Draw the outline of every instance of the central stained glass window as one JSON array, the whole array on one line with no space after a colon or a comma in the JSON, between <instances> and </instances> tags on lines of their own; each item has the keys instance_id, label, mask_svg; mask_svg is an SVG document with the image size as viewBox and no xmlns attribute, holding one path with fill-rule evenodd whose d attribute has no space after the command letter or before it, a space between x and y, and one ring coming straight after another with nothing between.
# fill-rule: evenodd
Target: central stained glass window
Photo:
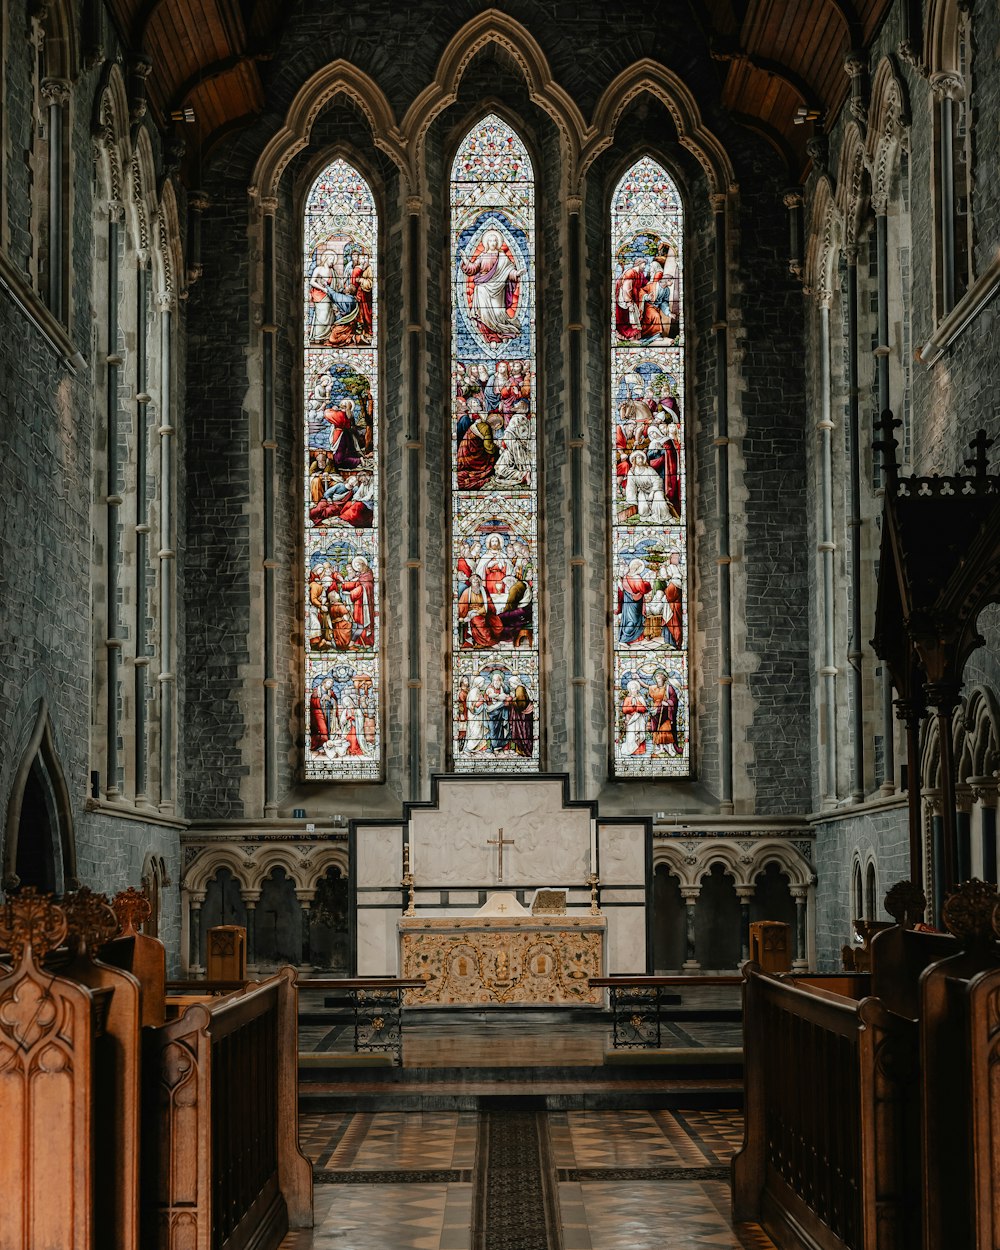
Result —
<instances>
[{"instance_id":1,"label":"central stained glass window","mask_svg":"<svg viewBox=\"0 0 1000 1250\"><path fill-rule=\"evenodd\" d=\"M305 779L310 780L364 781L380 779L382 764L382 726L380 672L379 445L378 309L376 284L377 214L371 189L355 168L339 158L328 165L314 182L307 197L304 226L304 449L306 706Z\"/></svg>"},{"instance_id":2,"label":"central stained glass window","mask_svg":"<svg viewBox=\"0 0 1000 1250\"><path fill-rule=\"evenodd\" d=\"M452 524L451 528L453 663L453 770L506 773L539 769L539 617L535 371L534 179L531 161L521 139L499 115L487 115L464 137L455 156L450 183L452 306Z\"/></svg>"},{"instance_id":3,"label":"central stained glass window","mask_svg":"<svg viewBox=\"0 0 1000 1250\"><path fill-rule=\"evenodd\" d=\"M683 210L676 184L657 162L644 156L621 179L612 198L611 398L613 670L613 772L620 778L687 777L690 773L688 654L688 574L683 305Z\"/></svg>"}]
</instances>

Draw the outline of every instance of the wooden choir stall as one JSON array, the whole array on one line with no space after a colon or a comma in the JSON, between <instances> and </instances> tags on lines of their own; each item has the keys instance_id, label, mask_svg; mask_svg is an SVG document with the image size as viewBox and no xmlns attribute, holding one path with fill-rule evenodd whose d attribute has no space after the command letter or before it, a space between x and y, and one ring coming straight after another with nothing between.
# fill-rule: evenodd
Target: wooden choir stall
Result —
<instances>
[{"instance_id":1,"label":"wooden choir stall","mask_svg":"<svg viewBox=\"0 0 1000 1250\"><path fill-rule=\"evenodd\" d=\"M949 896L942 911L947 934L917 931L907 926L923 909L923 898L907 881L890 891L885 907L899 922L871 940L871 973L772 976L750 962L744 968L745 1140L732 1166L734 1219L760 1222L781 1250L945 1250L1000 1246L1000 1090L994 1078L1000 1054L1000 897L995 886L971 880Z\"/></svg>"},{"instance_id":2,"label":"wooden choir stall","mask_svg":"<svg viewBox=\"0 0 1000 1250\"><path fill-rule=\"evenodd\" d=\"M312 1167L298 1149L297 1080L297 987L290 968L261 983L231 985L213 994L205 984L192 983L175 1002L167 993L162 943L139 932L149 902L135 889L122 893L113 904L84 888L59 900L26 888L0 905L0 1121L4 1126L4 1148L0 1150L1 1250L243 1250L274 1250L288 1229L312 1226Z\"/></svg>"}]
</instances>

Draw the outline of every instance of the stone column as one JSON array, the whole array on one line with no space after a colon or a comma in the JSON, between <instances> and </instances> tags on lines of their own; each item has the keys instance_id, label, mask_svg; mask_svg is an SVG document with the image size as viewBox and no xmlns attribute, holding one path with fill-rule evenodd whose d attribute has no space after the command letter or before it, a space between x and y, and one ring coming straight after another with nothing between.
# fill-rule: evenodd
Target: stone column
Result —
<instances>
[{"instance_id":1,"label":"stone column","mask_svg":"<svg viewBox=\"0 0 1000 1250\"><path fill-rule=\"evenodd\" d=\"M790 887L791 896L794 900L796 909L795 942L795 953L792 964L793 971L805 971L808 967L807 907L809 887L799 885Z\"/></svg>"},{"instance_id":2,"label":"stone column","mask_svg":"<svg viewBox=\"0 0 1000 1250\"><path fill-rule=\"evenodd\" d=\"M159 811L165 814L174 813L174 753L175 677L173 666L173 631L175 551L174 530L174 471L176 442L172 416L174 400L173 361L173 294L161 291L156 300L160 316L160 367L158 412L159 462L159 545L157 553L158 566L159 616Z\"/></svg>"},{"instance_id":3,"label":"stone column","mask_svg":"<svg viewBox=\"0 0 1000 1250\"><path fill-rule=\"evenodd\" d=\"M748 960L750 956L750 937L749 933L750 919L750 905L755 893L755 886L736 886L736 893L740 902L741 918L741 962Z\"/></svg>"},{"instance_id":4,"label":"stone column","mask_svg":"<svg viewBox=\"0 0 1000 1250\"><path fill-rule=\"evenodd\" d=\"M925 818L929 825L930 833L930 878L928 894L932 923L939 924L945 893L943 855L943 826L941 816L941 792L936 790L924 790L924 806Z\"/></svg>"},{"instance_id":5,"label":"stone column","mask_svg":"<svg viewBox=\"0 0 1000 1250\"><path fill-rule=\"evenodd\" d=\"M406 440L404 480L406 485L406 571L405 608L407 627L406 769L410 799L421 799L422 717L423 674L421 645L424 635L422 606L424 573L421 501L423 497L423 418L424 408L420 401L425 347L424 321L426 302L422 299L423 245L422 229L424 201L420 195L410 195L406 201L406 218L404 270L407 317L406 349ZM383 731L387 728L387 709L380 708ZM454 736L450 716L447 722L451 741Z\"/></svg>"},{"instance_id":6,"label":"stone column","mask_svg":"<svg viewBox=\"0 0 1000 1250\"><path fill-rule=\"evenodd\" d=\"M876 216L876 242L878 285L877 344L874 350L877 366L878 400L880 413L890 408L889 378L889 316L888 231L886 194L883 188L873 199ZM895 726L892 702L892 689L888 666L884 660L881 664L880 688L882 703L883 738L883 775L880 792L887 796L895 793Z\"/></svg>"},{"instance_id":7,"label":"stone column","mask_svg":"<svg viewBox=\"0 0 1000 1250\"><path fill-rule=\"evenodd\" d=\"M584 460L587 428L584 414L582 274L582 196L567 196L565 305L567 348L566 392L571 434L568 442L570 527L569 553L570 673L575 797L582 798L587 794L587 721L585 703L587 676L584 624L586 620L584 578L586 564L585 535L587 527L584 515Z\"/></svg>"},{"instance_id":8,"label":"stone column","mask_svg":"<svg viewBox=\"0 0 1000 1250\"><path fill-rule=\"evenodd\" d=\"M941 315L946 316L955 305L956 295L954 140L955 106L964 92L964 82L958 73L942 71L930 75L929 83L936 100L938 119L937 183L939 198L939 230L938 237L941 261Z\"/></svg>"},{"instance_id":9,"label":"stone column","mask_svg":"<svg viewBox=\"0 0 1000 1250\"><path fill-rule=\"evenodd\" d=\"M727 194L716 193L711 196L715 225L715 297L714 320L716 359L717 416L715 445L717 450L716 471L719 601L719 710L720 814L733 814L732 669L730 491L729 486L728 375L729 360L728 313Z\"/></svg>"},{"instance_id":10,"label":"stone column","mask_svg":"<svg viewBox=\"0 0 1000 1250\"><path fill-rule=\"evenodd\" d=\"M974 793L970 785L956 785L955 798L956 811L955 826L956 842L955 859L956 879L955 884L963 883L972 877L972 841L971 822Z\"/></svg>"},{"instance_id":11,"label":"stone column","mask_svg":"<svg viewBox=\"0 0 1000 1250\"><path fill-rule=\"evenodd\" d=\"M847 300L848 414L850 453L849 476L850 483L848 524L851 534L850 595L851 600L850 637L848 658L851 670L852 712L851 736L852 742L852 800L861 803L865 796L863 649L861 598L862 572L860 425L858 352L858 310L857 245L852 241L846 249L848 288Z\"/></svg>"},{"instance_id":12,"label":"stone column","mask_svg":"<svg viewBox=\"0 0 1000 1250\"><path fill-rule=\"evenodd\" d=\"M681 887L681 894L686 906L686 958L683 964L683 971L691 973L700 971L701 966L696 956L695 919L695 910L701 887L700 885L691 887Z\"/></svg>"},{"instance_id":13,"label":"stone column","mask_svg":"<svg viewBox=\"0 0 1000 1250\"><path fill-rule=\"evenodd\" d=\"M149 615L147 573L149 550L149 442L148 409L151 399L148 389L148 340L149 265L147 256L140 254L136 276L135 328L136 346L134 411L135 481L135 576L134 631L134 721L133 725L134 795L136 803L145 803L148 798L148 737L147 724L149 689L148 674L149 666L147 621Z\"/></svg>"},{"instance_id":14,"label":"stone column","mask_svg":"<svg viewBox=\"0 0 1000 1250\"><path fill-rule=\"evenodd\" d=\"M248 972L256 969L256 935L255 931L256 909L260 896L260 890L242 889L240 894L246 910L246 959Z\"/></svg>"},{"instance_id":15,"label":"stone column","mask_svg":"<svg viewBox=\"0 0 1000 1250\"><path fill-rule=\"evenodd\" d=\"M189 974L193 976L202 975L205 970L200 961L202 941L202 906L205 899L205 891L197 891L189 893L189 916L190 930L188 968Z\"/></svg>"},{"instance_id":16,"label":"stone column","mask_svg":"<svg viewBox=\"0 0 1000 1250\"><path fill-rule=\"evenodd\" d=\"M277 200L265 197L261 202L263 217L262 262L263 284L262 359L262 438L261 443L262 487L263 655L263 813L265 818L277 816L277 755L276 692L278 684L276 669L276 640L277 630L275 576L277 565L275 550L275 484L276 458L274 377L277 332L275 301L275 254L274 235Z\"/></svg>"},{"instance_id":17,"label":"stone column","mask_svg":"<svg viewBox=\"0 0 1000 1250\"><path fill-rule=\"evenodd\" d=\"M125 210L119 202L109 203L107 290L108 303L106 329L105 383L106 403L105 421L106 439L105 462L106 490L105 571L106 589L105 602L106 692L105 722L105 796L111 799L119 796L118 715L118 692L122 645L118 627L118 580L120 561L119 521L123 498L121 491L121 471L118 454L118 422L119 386L124 359L119 350L119 240Z\"/></svg>"},{"instance_id":18,"label":"stone column","mask_svg":"<svg viewBox=\"0 0 1000 1250\"><path fill-rule=\"evenodd\" d=\"M983 880L992 883L997 883L997 824L998 780L996 776L970 777L969 783L973 790L976 800L980 807L981 862L980 875Z\"/></svg>"},{"instance_id":19,"label":"stone column","mask_svg":"<svg viewBox=\"0 0 1000 1250\"><path fill-rule=\"evenodd\" d=\"M65 128L66 106L70 97L69 83L59 79L47 78L41 83L41 94L47 105L48 123L48 288L46 294L48 306L55 317L64 324L68 323L67 256L66 248L67 232L64 209L65 193Z\"/></svg>"},{"instance_id":20,"label":"stone column","mask_svg":"<svg viewBox=\"0 0 1000 1250\"><path fill-rule=\"evenodd\" d=\"M819 542L822 576L823 655L821 668L823 719L820 789L822 807L831 808L836 805L838 792L837 771L837 725L836 680L838 672L836 661L835 624L838 603L835 588L835 556L832 455L833 431L830 362L830 317L832 300L829 294L823 294L820 305L820 418L816 425L819 436L820 472L822 485Z\"/></svg>"}]
</instances>

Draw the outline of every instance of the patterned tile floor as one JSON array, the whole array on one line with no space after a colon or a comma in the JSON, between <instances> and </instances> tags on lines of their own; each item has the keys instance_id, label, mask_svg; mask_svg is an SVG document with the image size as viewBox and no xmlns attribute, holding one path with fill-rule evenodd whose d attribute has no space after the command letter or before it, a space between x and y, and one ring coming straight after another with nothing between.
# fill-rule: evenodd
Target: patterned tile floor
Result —
<instances>
[{"instance_id":1,"label":"patterned tile floor","mask_svg":"<svg viewBox=\"0 0 1000 1250\"><path fill-rule=\"evenodd\" d=\"M775 1250L770 1241L756 1226L733 1226L729 1217L729 1190L724 1171L742 1136L741 1114L724 1110L677 1112L574 1112L549 1114L547 1127L557 1179L563 1250L692 1250L700 1246L727 1250ZM474 1158L479 1117L474 1113L427 1112L313 1115L302 1117L302 1143L317 1168L315 1229L288 1235L281 1250L470 1250Z\"/></svg>"}]
</instances>

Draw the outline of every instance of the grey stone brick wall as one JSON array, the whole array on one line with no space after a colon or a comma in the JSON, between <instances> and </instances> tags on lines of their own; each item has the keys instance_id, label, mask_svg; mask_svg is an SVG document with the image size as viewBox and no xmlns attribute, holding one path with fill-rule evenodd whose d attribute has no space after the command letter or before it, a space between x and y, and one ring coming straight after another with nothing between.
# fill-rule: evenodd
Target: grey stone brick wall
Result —
<instances>
[{"instance_id":1,"label":"grey stone brick wall","mask_svg":"<svg viewBox=\"0 0 1000 1250\"><path fill-rule=\"evenodd\" d=\"M90 125L101 74L96 66L81 73L73 88L69 107L70 265L70 334L84 361L74 376L5 294L0 296L0 814L8 810L15 778L44 700L51 721L55 750L70 794L79 878L83 884L113 893L127 884L138 885L144 856L150 851L166 859L172 883L164 900L164 934L173 968L179 957L178 926L179 835L176 829L89 809L92 722L94 655L92 610L102 580L94 571L91 510L98 425L95 342L103 292L95 288L94 187ZM24 35L28 28L25 4L18 0L8 6L4 104L9 142L3 169L9 231L7 256L19 270L26 267L30 250L30 180L24 154L29 143L32 53ZM134 455L134 439L123 429L123 452ZM124 618L134 622L134 605Z\"/></svg>"},{"instance_id":2,"label":"grey stone brick wall","mask_svg":"<svg viewBox=\"0 0 1000 1250\"><path fill-rule=\"evenodd\" d=\"M888 889L897 882L909 877L908 840L905 805L897 803L881 811L876 809L826 820L816 826L815 852L818 881L815 898L815 933L818 971L836 971L841 965L841 948L852 941L851 922L853 918L852 877L854 863L858 858L864 871L870 860L876 864L878 886L876 919L889 920L882 903Z\"/></svg>"}]
</instances>

